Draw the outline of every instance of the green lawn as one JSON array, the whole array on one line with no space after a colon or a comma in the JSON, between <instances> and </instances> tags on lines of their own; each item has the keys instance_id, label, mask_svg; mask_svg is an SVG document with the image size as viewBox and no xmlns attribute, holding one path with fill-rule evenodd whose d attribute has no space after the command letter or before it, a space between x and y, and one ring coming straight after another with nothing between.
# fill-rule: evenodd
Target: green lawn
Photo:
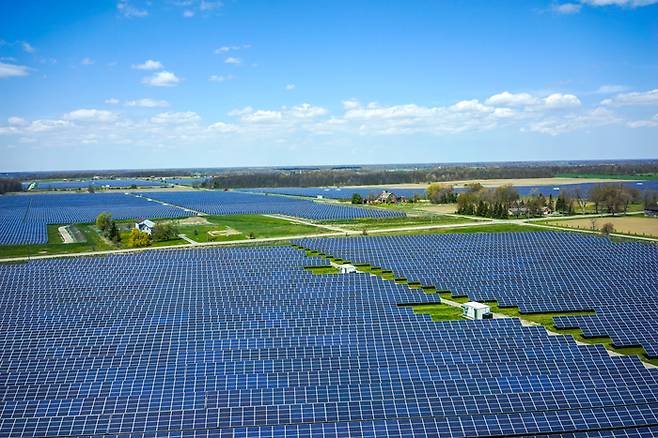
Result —
<instances>
[{"instance_id":1,"label":"green lawn","mask_svg":"<svg viewBox=\"0 0 658 438\"><path fill-rule=\"evenodd\" d=\"M19 257L58 254L76 253L112 249L113 247L105 243L100 237L92 224L77 224L75 226L88 241L81 243L64 244L58 230L61 225L48 225L48 244L38 245L4 245L0 246L0 258Z\"/></svg>"},{"instance_id":2,"label":"green lawn","mask_svg":"<svg viewBox=\"0 0 658 438\"><path fill-rule=\"evenodd\" d=\"M184 234L191 239L198 242L217 241L228 241L243 240L251 238L263 238L293 236L298 235L321 234L329 231L312 226L290 222L284 219L274 218L258 215L223 215L221 216L206 216L204 217L211 225L189 225L179 226L180 233ZM223 231L229 229L234 230L240 234L213 237L209 235L208 231Z\"/></svg>"}]
</instances>

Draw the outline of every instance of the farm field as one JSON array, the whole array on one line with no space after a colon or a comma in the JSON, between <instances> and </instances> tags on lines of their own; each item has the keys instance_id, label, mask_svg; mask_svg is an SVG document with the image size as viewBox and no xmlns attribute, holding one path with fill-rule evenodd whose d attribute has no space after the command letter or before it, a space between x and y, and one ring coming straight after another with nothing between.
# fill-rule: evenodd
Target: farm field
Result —
<instances>
[{"instance_id":1,"label":"farm field","mask_svg":"<svg viewBox=\"0 0 658 438\"><path fill-rule=\"evenodd\" d=\"M444 184L452 185L456 187L463 187L469 184L474 184L479 183L486 187L495 187L509 184L515 186L553 186L569 184L594 183L610 183L610 178L553 177L551 178L524 178L502 179L480 179L464 180L442 181L439 183ZM416 184L392 184L380 185L358 186L351 186L345 187L345 189L352 188L383 187L411 189L426 188L430 184L424 183ZM628 182L637 180L634 177L627 179L617 179L617 182L627 181Z\"/></svg>"},{"instance_id":2,"label":"farm field","mask_svg":"<svg viewBox=\"0 0 658 438\"><path fill-rule=\"evenodd\" d=\"M601 230L602 226L607 223L611 223L614 228L614 233L654 237L658 237L658 218L653 218L636 215L633 216L607 217L587 219L588 218L563 220L557 221L548 221L542 222L549 225L568 228Z\"/></svg>"}]
</instances>

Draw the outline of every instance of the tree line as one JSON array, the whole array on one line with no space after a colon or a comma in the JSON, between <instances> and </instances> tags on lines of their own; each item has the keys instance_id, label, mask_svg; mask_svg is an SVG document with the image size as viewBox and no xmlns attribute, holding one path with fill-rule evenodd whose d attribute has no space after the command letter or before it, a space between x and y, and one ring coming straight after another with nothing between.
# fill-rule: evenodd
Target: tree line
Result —
<instances>
[{"instance_id":1,"label":"tree line","mask_svg":"<svg viewBox=\"0 0 658 438\"><path fill-rule=\"evenodd\" d=\"M0 178L0 194L11 192L17 192L22 191L22 185L20 181L16 179L4 178Z\"/></svg>"},{"instance_id":2,"label":"tree line","mask_svg":"<svg viewBox=\"0 0 658 438\"><path fill-rule=\"evenodd\" d=\"M409 169L364 168L354 169L317 169L230 171L214 176L204 183L203 187L216 189L233 188L280 187L304 187L395 184L414 183L425 183L460 180L481 179L499 179L553 177L557 175L568 173L612 175L627 175L658 172L658 163L621 163L617 164L555 165L520 166L516 165L484 166L458 166Z\"/></svg>"}]
</instances>

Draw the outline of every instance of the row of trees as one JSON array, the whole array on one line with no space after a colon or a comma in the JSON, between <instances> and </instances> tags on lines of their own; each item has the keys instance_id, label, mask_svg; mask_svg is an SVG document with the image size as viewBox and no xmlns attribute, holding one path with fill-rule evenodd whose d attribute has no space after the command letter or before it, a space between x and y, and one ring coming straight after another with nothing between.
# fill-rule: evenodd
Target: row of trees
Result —
<instances>
[{"instance_id":1,"label":"row of trees","mask_svg":"<svg viewBox=\"0 0 658 438\"><path fill-rule=\"evenodd\" d=\"M510 185L500 186L494 189L483 187L480 183L467 185L467 191L460 194L457 198L457 212L461 214L504 219L508 217L508 213L510 209L520 198L516 189Z\"/></svg>"},{"instance_id":2,"label":"row of trees","mask_svg":"<svg viewBox=\"0 0 658 438\"><path fill-rule=\"evenodd\" d=\"M329 169L325 168L303 169L254 170L227 171L213 177L203 184L207 188L285 187L347 186L352 185L376 185L435 182L461 180L484 179L533 178L553 177L562 174L585 174L628 175L658 172L658 163L589 164L585 165L559 165L528 163L488 164L484 163L480 165L464 166L441 166L409 169L398 166L387 166Z\"/></svg>"},{"instance_id":3,"label":"row of trees","mask_svg":"<svg viewBox=\"0 0 658 438\"><path fill-rule=\"evenodd\" d=\"M11 192L17 192L22 191L22 185L20 181L16 179L0 178L0 194Z\"/></svg>"}]
</instances>

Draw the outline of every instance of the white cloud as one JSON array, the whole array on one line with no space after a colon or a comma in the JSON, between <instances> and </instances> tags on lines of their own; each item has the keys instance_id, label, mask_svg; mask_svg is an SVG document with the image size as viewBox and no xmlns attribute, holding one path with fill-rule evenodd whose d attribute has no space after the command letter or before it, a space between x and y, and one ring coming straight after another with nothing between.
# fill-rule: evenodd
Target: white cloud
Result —
<instances>
[{"instance_id":1,"label":"white cloud","mask_svg":"<svg viewBox=\"0 0 658 438\"><path fill-rule=\"evenodd\" d=\"M159 100L148 98L143 98L141 99L133 100L126 102L126 106L134 107L157 108L161 108L168 107L169 103L164 100Z\"/></svg>"},{"instance_id":2,"label":"white cloud","mask_svg":"<svg viewBox=\"0 0 658 438\"><path fill-rule=\"evenodd\" d=\"M30 123L30 124L25 130L26 132L33 133L40 133L45 132L71 127L72 125L69 121L63 120L52 120L47 119L43 120L36 120Z\"/></svg>"},{"instance_id":3,"label":"white cloud","mask_svg":"<svg viewBox=\"0 0 658 438\"><path fill-rule=\"evenodd\" d=\"M456 111L465 111L486 112L492 112L493 108L486 106L481 103L476 98L472 100L466 100L460 101L450 107L451 110Z\"/></svg>"},{"instance_id":4,"label":"white cloud","mask_svg":"<svg viewBox=\"0 0 658 438\"><path fill-rule=\"evenodd\" d=\"M194 11L190 10L184 10L182 14L183 17L188 18L194 17L195 14Z\"/></svg>"},{"instance_id":5,"label":"white cloud","mask_svg":"<svg viewBox=\"0 0 658 438\"><path fill-rule=\"evenodd\" d=\"M302 104L297 106L292 107L289 112L291 116L299 118L312 118L322 116L328 114L328 110L322 107L316 106L311 105L307 103Z\"/></svg>"},{"instance_id":6,"label":"white cloud","mask_svg":"<svg viewBox=\"0 0 658 438\"><path fill-rule=\"evenodd\" d=\"M86 121L107 122L111 122L117 120L117 114L111 111L94 109L78 109L65 114L63 118L67 120L78 121Z\"/></svg>"},{"instance_id":7,"label":"white cloud","mask_svg":"<svg viewBox=\"0 0 658 438\"><path fill-rule=\"evenodd\" d=\"M128 18L140 18L145 17L149 15L148 11L145 9L141 9L134 6L129 3L128 0L120 0L117 4L117 9L119 13Z\"/></svg>"},{"instance_id":8,"label":"white cloud","mask_svg":"<svg viewBox=\"0 0 658 438\"><path fill-rule=\"evenodd\" d=\"M560 117L554 117L543 118L530 124L529 130L535 132L552 135L556 135L581 129L589 129L613 124L620 123L621 119L613 113L606 109L599 107L581 114L570 114Z\"/></svg>"},{"instance_id":9,"label":"white cloud","mask_svg":"<svg viewBox=\"0 0 658 438\"><path fill-rule=\"evenodd\" d=\"M291 91L295 90L296 87L295 84L288 84L285 86L285 90L287 91Z\"/></svg>"},{"instance_id":10,"label":"white cloud","mask_svg":"<svg viewBox=\"0 0 658 438\"><path fill-rule=\"evenodd\" d=\"M36 50L31 44L26 41L21 42L21 46L24 52L28 53L32 53L36 52Z\"/></svg>"},{"instance_id":11,"label":"white cloud","mask_svg":"<svg viewBox=\"0 0 658 438\"><path fill-rule=\"evenodd\" d=\"M550 95L543 99L544 105L548 108L558 109L559 108L564 108L577 107L581 105L581 101L575 95L569 94L554 93Z\"/></svg>"},{"instance_id":12,"label":"white cloud","mask_svg":"<svg viewBox=\"0 0 658 438\"><path fill-rule=\"evenodd\" d=\"M164 87L171 87L175 86L179 84L181 80L174 73L166 71L162 71L153 74L152 76L144 77L141 82L149 86Z\"/></svg>"},{"instance_id":13,"label":"white cloud","mask_svg":"<svg viewBox=\"0 0 658 438\"><path fill-rule=\"evenodd\" d=\"M234 57L228 57L223 61L228 64L237 65L241 64L242 60L240 58Z\"/></svg>"},{"instance_id":14,"label":"white cloud","mask_svg":"<svg viewBox=\"0 0 658 438\"><path fill-rule=\"evenodd\" d=\"M252 46L248 44L242 44L244 45L223 46L216 49L214 51L215 54L223 54L227 53L231 51L236 51L250 48Z\"/></svg>"},{"instance_id":15,"label":"white cloud","mask_svg":"<svg viewBox=\"0 0 658 438\"><path fill-rule=\"evenodd\" d=\"M601 86L597 89L596 93L601 94L609 94L620 93L628 90L628 86L621 85L607 84L609 85L603 85Z\"/></svg>"},{"instance_id":16,"label":"white cloud","mask_svg":"<svg viewBox=\"0 0 658 438\"><path fill-rule=\"evenodd\" d=\"M569 15L567 14L575 14L581 11L582 5L575 3L564 3L562 4L552 4L551 9L554 13Z\"/></svg>"},{"instance_id":17,"label":"white cloud","mask_svg":"<svg viewBox=\"0 0 658 438\"><path fill-rule=\"evenodd\" d=\"M280 111L264 110L258 110L242 115L241 120L245 122L254 123L277 121L282 119L282 114Z\"/></svg>"},{"instance_id":18,"label":"white cloud","mask_svg":"<svg viewBox=\"0 0 658 438\"><path fill-rule=\"evenodd\" d=\"M12 126L24 126L28 125L28 122L24 119L20 117L13 116L8 118L8 124Z\"/></svg>"},{"instance_id":19,"label":"white cloud","mask_svg":"<svg viewBox=\"0 0 658 438\"><path fill-rule=\"evenodd\" d=\"M145 70L159 70L164 68L163 64L157 60L153 60L149 59L144 62L145 63L132 65L133 70L134 69Z\"/></svg>"},{"instance_id":20,"label":"white cloud","mask_svg":"<svg viewBox=\"0 0 658 438\"><path fill-rule=\"evenodd\" d=\"M210 11L218 9L222 7L223 3L220 1L201 0L199 7L200 11Z\"/></svg>"},{"instance_id":21,"label":"white cloud","mask_svg":"<svg viewBox=\"0 0 658 438\"><path fill-rule=\"evenodd\" d=\"M120 103L120 100L113 97L112 98L106 99L104 102L107 104L111 105L115 105Z\"/></svg>"},{"instance_id":22,"label":"white cloud","mask_svg":"<svg viewBox=\"0 0 658 438\"><path fill-rule=\"evenodd\" d=\"M4 78L15 77L27 76L29 73L29 68L25 66L19 65L11 64L0 62L0 79Z\"/></svg>"},{"instance_id":23,"label":"white cloud","mask_svg":"<svg viewBox=\"0 0 658 438\"><path fill-rule=\"evenodd\" d=\"M539 99L527 93L518 93L514 94L507 91L489 97L486 101L487 105L500 106L506 106L511 107L522 106L535 105L539 103Z\"/></svg>"},{"instance_id":24,"label":"white cloud","mask_svg":"<svg viewBox=\"0 0 658 438\"><path fill-rule=\"evenodd\" d=\"M234 79L234 76L230 75L212 75L209 77L209 81L214 82L223 82Z\"/></svg>"},{"instance_id":25,"label":"white cloud","mask_svg":"<svg viewBox=\"0 0 658 438\"><path fill-rule=\"evenodd\" d=\"M88 57L84 57L80 62L81 65L86 65L86 66L95 64L94 63L94 60Z\"/></svg>"},{"instance_id":26,"label":"white cloud","mask_svg":"<svg viewBox=\"0 0 658 438\"><path fill-rule=\"evenodd\" d=\"M603 100L601 103L602 105L617 106L630 106L653 105L658 105L658 89L654 89L649 91L639 92L632 92L619 94L612 98Z\"/></svg>"},{"instance_id":27,"label":"white cloud","mask_svg":"<svg viewBox=\"0 0 658 438\"><path fill-rule=\"evenodd\" d=\"M658 0L581 0L581 3L596 7L609 6L613 5L615 6L632 7L632 8L652 5L658 3Z\"/></svg>"},{"instance_id":28,"label":"white cloud","mask_svg":"<svg viewBox=\"0 0 658 438\"><path fill-rule=\"evenodd\" d=\"M637 128L642 128L657 127L658 125L658 113L651 118L652 119L641 120L637 120L628 122L627 125L628 127L636 129Z\"/></svg>"},{"instance_id":29,"label":"white cloud","mask_svg":"<svg viewBox=\"0 0 658 438\"><path fill-rule=\"evenodd\" d=\"M233 133L238 132L239 128L235 125L222 122L218 122L211 124L208 128L208 130L221 133Z\"/></svg>"},{"instance_id":30,"label":"white cloud","mask_svg":"<svg viewBox=\"0 0 658 438\"><path fill-rule=\"evenodd\" d=\"M201 120L200 116L195 112L188 111L186 112L166 112L158 114L152 117L150 121L156 124L167 125L176 125L195 124Z\"/></svg>"}]
</instances>

